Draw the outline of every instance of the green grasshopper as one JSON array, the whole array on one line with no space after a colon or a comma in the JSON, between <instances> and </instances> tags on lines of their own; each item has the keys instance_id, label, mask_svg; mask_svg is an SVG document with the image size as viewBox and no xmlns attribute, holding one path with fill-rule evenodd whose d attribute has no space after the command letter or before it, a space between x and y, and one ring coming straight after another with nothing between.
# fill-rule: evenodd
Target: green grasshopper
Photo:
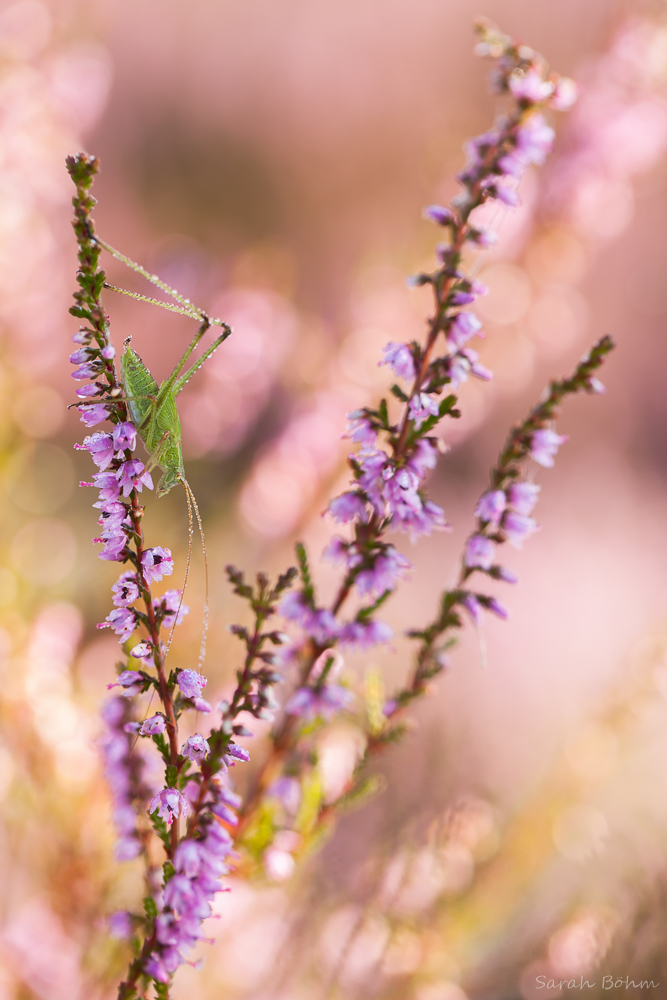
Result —
<instances>
[{"instance_id":1,"label":"green grasshopper","mask_svg":"<svg viewBox=\"0 0 667 1000\"><path fill-rule=\"evenodd\" d=\"M181 428L175 399L195 373L231 333L231 328L219 320L213 319L140 265L98 239L98 243L115 257L165 291L179 303L180 307L131 292L106 283L104 287L200 320L201 325L169 377L159 386L140 357L129 345L129 339L125 342L120 364L121 382L130 417L149 456L149 469L157 465L163 473L156 490L157 498L164 496L179 482L193 498L185 477L181 441ZM209 328L213 324L223 326L223 332L185 373L181 374L188 360Z\"/></svg>"},{"instance_id":2,"label":"green grasshopper","mask_svg":"<svg viewBox=\"0 0 667 1000\"><path fill-rule=\"evenodd\" d=\"M192 547L193 529L192 508L195 512L201 538L206 572L206 597L203 633L199 659L200 669L204 661L208 623L208 565L203 527L196 499L185 477L181 439L181 426L175 399L195 373L232 332L231 328L220 320L211 317L143 267L97 238L98 245L171 296L179 305L164 302L105 283L104 287L126 295L199 320L200 326L181 358L167 379L159 386L139 355L130 346L130 339L126 340L120 362L120 374L123 396L116 397L116 401L126 403L130 418L149 456L148 471L157 466L163 471L155 493L158 498L164 496L178 483L185 488L189 517L189 542L185 578L181 595L182 602L189 573ZM223 332L183 375L186 363L207 331L213 324L222 327ZM175 627L171 631L165 653L169 650Z\"/></svg>"}]
</instances>

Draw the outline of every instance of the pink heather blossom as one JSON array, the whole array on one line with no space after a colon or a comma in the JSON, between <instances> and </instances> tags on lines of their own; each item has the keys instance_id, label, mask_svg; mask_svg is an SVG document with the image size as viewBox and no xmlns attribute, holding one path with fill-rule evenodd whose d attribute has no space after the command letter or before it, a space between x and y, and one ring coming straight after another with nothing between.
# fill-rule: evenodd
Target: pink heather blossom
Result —
<instances>
[{"instance_id":1,"label":"pink heather blossom","mask_svg":"<svg viewBox=\"0 0 667 1000\"><path fill-rule=\"evenodd\" d=\"M318 689L304 687L297 689L288 701L285 707L285 712L290 715L298 716L307 720L311 720L319 716L329 720L333 715L350 707L354 699L352 692L340 685L325 685Z\"/></svg>"},{"instance_id":2,"label":"pink heather blossom","mask_svg":"<svg viewBox=\"0 0 667 1000\"><path fill-rule=\"evenodd\" d=\"M110 916L107 921L110 935L114 938L119 939L128 939L132 936L133 930L133 925L131 916L128 911L118 911Z\"/></svg>"},{"instance_id":3,"label":"pink heather blossom","mask_svg":"<svg viewBox=\"0 0 667 1000\"><path fill-rule=\"evenodd\" d=\"M177 683L183 696L189 699L199 698L203 689L207 683L207 678L193 669L185 669L179 671L177 677Z\"/></svg>"},{"instance_id":4,"label":"pink heather blossom","mask_svg":"<svg viewBox=\"0 0 667 1000\"><path fill-rule=\"evenodd\" d=\"M510 507L518 513L524 515L530 515L537 501L541 487L535 483L527 482L519 482L511 485L507 491L508 503Z\"/></svg>"},{"instance_id":5,"label":"pink heather blossom","mask_svg":"<svg viewBox=\"0 0 667 1000\"><path fill-rule=\"evenodd\" d=\"M347 436L354 442L367 446L372 446L376 443L377 434L363 410L356 410L348 414Z\"/></svg>"},{"instance_id":6,"label":"pink heather blossom","mask_svg":"<svg viewBox=\"0 0 667 1000\"><path fill-rule=\"evenodd\" d=\"M157 713L144 721L139 729L140 735L151 735L164 733L166 728L166 720L163 714Z\"/></svg>"},{"instance_id":7,"label":"pink heather blossom","mask_svg":"<svg viewBox=\"0 0 667 1000\"><path fill-rule=\"evenodd\" d=\"M517 191L511 186L505 184L495 183L495 191L496 197L506 205L511 208L518 207L521 203L521 201Z\"/></svg>"},{"instance_id":8,"label":"pink heather blossom","mask_svg":"<svg viewBox=\"0 0 667 1000\"><path fill-rule=\"evenodd\" d=\"M383 359L378 365L389 365L397 376L407 381L413 380L415 376L415 369L413 356L407 344L401 343L389 342L383 349Z\"/></svg>"},{"instance_id":9,"label":"pink heather blossom","mask_svg":"<svg viewBox=\"0 0 667 1000\"><path fill-rule=\"evenodd\" d=\"M504 490L496 490L485 493L480 499L475 510L475 515L483 521L498 524L507 504L507 499Z\"/></svg>"},{"instance_id":10,"label":"pink heather blossom","mask_svg":"<svg viewBox=\"0 0 667 1000\"><path fill-rule=\"evenodd\" d=\"M466 236L468 241L481 248L490 248L496 245L498 241L498 237L496 233L489 229L481 227L471 227Z\"/></svg>"},{"instance_id":11,"label":"pink heather blossom","mask_svg":"<svg viewBox=\"0 0 667 1000\"><path fill-rule=\"evenodd\" d=\"M366 504L364 500L358 493L346 492L335 498L329 503L328 510L337 522L342 523L347 523L357 517L363 518L366 511Z\"/></svg>"},{"instance_id":12,"label":"pink heather blossom","mask_svg":"<svg viewBox=\"0 0 667 1000\"><path fill-rule=\"evenodd\" d=\"M564 112L570 110L578 98L579 88L575 81L567 77L561 77L556 80L553 93L549 101L549 106L554 110Z\"/></svg>"},{"instance_id":13,"label":"pink heather blossom","mask_svg":"<svg viewBox=\"0 0 667 1000\"><path fill-rule=\"evenodd\" d=\"M100 501L117 501L120 494L120 487L114 471L106 471L98 473L93 476L93 485L100 490L99 497Z\"/></svg>"},{"instance_id":14,"label":"pink heather blossom","mask_svg":"<svg viewBox=\"0 0 667 1000\"><path fill-rule=\"evenodd\" d=\"M480 330L482 325L479 319L474 313L468 312L459 312L452 323L447 332L447 338L448 342L458 348L464 347L467 341L477 334Z\"/></svg>"},{"instance_id":15,"label":"pink heather blossom","mask_svg":"<svg viewBox=\"0 0 667 1000\"><path fill-rule=\"evenodd\" d=\"M99 501L93 505L101 510L97 523L103 527L102 537L107 537L107 534L116 534L120 532L122 526L129 523L126 507L119 501L111 500L113 501Z\"/></svg>"},{"instance_id":16,"label":"pink heather blossom","mask_svg":"<svg viewBox=\"0 0 667 1000\"><path fill-rule=\"evenodd\" d=\"M508 82L509 89L516 101L524 101L534 104L545 102L554 92L554 84L549 81L545 81L540 73L536 70L531 68L527 72L523 73L516 71L510 75Z\"/></svg>"},{"instance_id":17,"label":"pink heather blossom","mask_svg":"<svg viewBox=\"0 0 667 1000\"><path fill-rule=\"evenodd\" d=\"M460 601L470 614L476 627L480 625L482 620L482 607L476 596L471 593L467 593Z\"/></svg>"},{"instance_id":18,"label":"pink heather blossom","mask_svg":"<svg viewBox=\"0 0 667 1000\"><path fill-rule=\"evenodd\" d=\"M550 468L554 466L554 458L560 446L568 440L567 435L560 435L552 429L542 429L534 432L532 435L530 447L530 455L536 462L544 467Z\"/></svg>"},{"instance_id":19,"label":"pink heather blossom","mask_svg":"<svg viewBox=\"0 0 667 1000\"><path fill-rule=\"evenodd\" d=\"M487 605L488 610L495 614L503 620L507 620L509 617L509 611L498 601L494 598L489 598Z\"/></svg>"},{"instance_id":20,"label":"pink heather blossom","mask_svg":"<svg viewBox=\"0 0 667 1000\"><path fill-rule=\"evenodd\" d=\"M109 418L110 412L108 408L101 404L90 406L84 406L79 408L79 419L85 426L90 427L94 426L103 421Z\"/></svg>"},{"instance_id":21,"label":"pink heather blossom","mask_svg":"<svg viewBox=\"0 0 667 1000\"><path fill-rule=\"evenodd\" d=\"M127 539L123 533L116 535L110 535L108 538L104 537L93 540L97 542L104 541L104 547L98 555L100 559L112 561L123 561L125 554Z\"/></svg>"},{"instance_id":22,"label":"pink heather blossom","mask_svg":"<svg viewBox=\"0 0 667 1000\"><path fill-rule=\"evenodd\" d=\"M181 793L176 788L165 788L158 792L151 801L149 807L149 813L154 813L157 809L159 817L165 820L168 827L172 825L173 820L181 815L185 816L188 815L189 809L187 801Z\"/></svg>"},{"instance_id":23,"label":"pink heather blossom","mask_svg":"<svg viewBox=\"0 0 667 1000\"><path fill-rule=\"evenodd\" d=\"M202 735L196 734L187 739L180 750L181 755L196 763L200 763L207 757L210 752L210 747L208 742Z\"/></svg>"},{"instance_id":24,"label":"pink heather blossom","mask_svg":"<svg viewBox=\"0 0 667 1000\"><path fill-rule=\"evenodd\" d=\"M86 399L93 396L101 395L104 389L101 385L91 384L92 385L83 386L76 389L76 395L81 399Z\"/></svg>"},{"instance_id":25,"label":"pink heather blossom","mask_svg":"<svg viewBox=\"0 0 667 1000\"><path fill-rule=\"evenodd\" d=\"M117 678L116 682L107 685L107 689L110 690L118 686L124 689L120 694L124 697L131 697L141 692L146 682L142 676L138 671L126 670L121 673Z\"/></svg>"},{"instance_id":26,"label":"pink heather blossom","mask_svg":"<svg viewBox=\"0 0 667 1000\"><path fill-rule=\"evenodd\" d=\"M165 628L170 629L175 625L180 625L186 615L190 613L190 607L181 602L182 591L175 589L169 589L163 595L161 599L154 599L153 605L156 612L161 609L163 614L162 622Z\"/></svg>"},{"instance_id":27,"label":"pink heather blossom","mask_svg":"<svg viewBox=\"0 0 667 1000\"><path fill-rule=\"evenodd\" d=\"M427 220L443 226L455 222L456 218L451 209L437 205L431 205L424 209L423 214L423 218Z\"/></svg>"},{"instance_id":28,"label":"pink heather blossom","mask_svg":"<svg viewBox=\"0 0 667 1000\"><path fill-rule=\"evenodd\" d=\"M339 641L342 647L358 648L364 650L370 648L375 645L388 643L393 637L394 633L390 626L383 622L376 620L368 621L352 621L343 626L340 632Z\"/></svg>"},{"instance_id":29,"label":"pink heather blossom","mask_svg":"<svg viewBox=\"0 0 667 1000\"><path fill-rule=\"evenodd\" d=\"M412 567L408 559L397 551L393 546L389 546L375 558L372 567L363 570L356 576L355 583L358 590L361 595L371 594L379 596L388 591L393 590L399 578L404 577Z\"/></svg>"},{"instance_id":30,"label":"pink heather blossom","mask_svg":"<svg viewBox=\"0 0 667 1000\"><path fill-rule=\"evenodd\" d=\"M250 754L246 749L237 744L232 742L227 746L226 756L239 760L243 762L248 762L250 759Z\"/></svg>"},{"instance_id":31,"label":"pink heather blossom","mask_svg":"<svg viewBox=\"0 0 667 1000\"><path fill-rule=\"evenodd\" d=\"M133 451L136 447L137 431L131 422L123 422L116 425L113 430L113 445L116 452L127 450Z\"/></svg>"},{"instance_id":32,"label":"pink heather blossom","mask_svg":"<svg viewBox=\"0 0 667 1000\"><path fill-rule=\"evenodd\" d=\"M151 476L146 470L142 462L138 460L130 460L121 464L116 473L119 485L122 490L125 497L128 497L134 488L141 493L144 485L149 489L153 489L153 484Z\"/></svg>"},{"instance_id":33,"label":"pink heather blossom","mask_svg":"<svg viewBox=\"0 0 667 1000\"><path fill-rule=\"evenodd\" d=\"M465 557L465 564L469 569L478 568L484 570L489 570L492 565L494 556L495 548L493 541L485 536L479 534L475 534L466 542Z\"/></svg>"},{"instance_id":34,"label":"pink heather blossom","mask_svg":"<svg viewBox=\"0 0 667 1000\"><path fill-rule=\"evenodd\" d=\"M131 656L136 659L147 659L153 654L153 647L151 643L147 641L141 641L134 646L130 652Z\"/></svg>"},{"instance_id":35,"label":"pink heather blossom","mask_svg":"<svg viewBox=\"0 0 667 1000\"><path fill-rule=\"evenodd\" d=\"M168 548L158 547L152 547L144 550L141 557L141 566L145 582L149 585L153 582L159 581L166 575L171 575L173 571L173 561L171 552Z\"/></svg>"},{"instance_id":36,"label":"pink heather blossom","mask_svg":"<svg viewBox=\"0 0 667 1000\"><path fill-rule=\"evenodd\" d=\"M104 628L111 627L116 634L120 636L120 643L127 641L137 627L138 623L134 610L126 607L123 607L112 610L103 623L98 624L97 628Z\"/></svg>"},{"instance_id":37,"label":"pink heather blossom","mask_svg":"<svg viewBox=\"0 0 667 1000\"><path fill-rule=\"evenodd\" d=\"M516 129L515 136L517 153L527 162L539 165L543 164L552 147L555 136L555 132L546 122L542 115L538 114L531 116Z\"/></svg>"},{"instance_id":38,"label":"pink heather blossom","mask_svg":"<svg viewBox=\"0 0 667 1000\"><path fill-rule=\"evenodd\" d=\"M104 471L110 464L114 456L113 440L112 435L104 432L96 432L85 438L82 444L74 444L76 450L87 450L90 454L92 459L101 471Z\"/></svg>"},{"instance_id":39,"label":"pink heather blossom","mask_svg":"<svg viewBox=\"0 0 667 1000\"><path fill-rule=\"evenodd\" d=\"M417 475L419 479L423 479L427 470L434 468L437 463L438 449L434 443L429 438L420 438L416 443L406 462L406 466Z\"/></svg>"},{"instance_id":40,"label":"pink heather blossom","mask_svg":"<svg viewBox=\"0 0 667 1000\"><path fill-rule=\"evenodd\" d=\"M139 596L139 589L135 572L126 572L121 575L116 583L112 585L113 602L116 607L127 607L135 602Z\"/></svg>"},{"instance_id":41,"label":"pink heather blossom","mask_svg":"<svg viewBox=\"0 0 667 1000\"><path fill-rule=\"evenodd\" d=\"M412 398L409 405L409 417L414 423L416 429L419 429L427 418L432 415L437 417L439 413L438 401L427 393L421 392L415 394Z\"/></svg>"},{"instance_id":42,"label":"pink heather blossom","mask_svg":"<svg viewBox=\"0 0 667 1000\"><path fill-rule=\"evenodd\" d=\"M509 510L503 515L502 526L509 542L516 548L521 548L524 540L536 531L538 526L534 519L513 510Z\"/></svg>"}]
</instances>

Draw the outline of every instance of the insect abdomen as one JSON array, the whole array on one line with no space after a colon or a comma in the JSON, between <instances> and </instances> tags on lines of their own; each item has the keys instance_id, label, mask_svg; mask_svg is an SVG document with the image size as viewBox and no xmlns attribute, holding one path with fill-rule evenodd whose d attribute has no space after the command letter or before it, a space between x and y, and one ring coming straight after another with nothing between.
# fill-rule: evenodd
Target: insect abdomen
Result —
<instances>
[{"instance_id":1,"label":"insect abdomen","mask_svg":"<svg viewBox=\"0 0 667 1000\"><path fill-rule=\"evenodd\" d=\"M120 367L121 381L127 400L127 404L132 422L141 433L142 426L149 417L154 405L150 397L157 398L159 388L149 371L138 354L130 347L126 346L121 357Z\"/></svg>"}]
</instances>

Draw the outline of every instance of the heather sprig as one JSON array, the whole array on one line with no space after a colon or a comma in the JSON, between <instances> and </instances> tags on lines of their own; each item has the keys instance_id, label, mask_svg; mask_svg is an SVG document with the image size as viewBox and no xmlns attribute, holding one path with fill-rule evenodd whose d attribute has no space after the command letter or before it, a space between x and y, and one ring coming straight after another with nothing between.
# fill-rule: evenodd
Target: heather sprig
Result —
<instances>
[{"instance_id":1,"label":"heather sprig","mask_svg":"<svg viewBox=\"0 0 667 1000\"><path fill-rule=\"evenodd\" d=\"M480 319L467 308L487 289L464 269L469 251L487 248L496 243L496 234L482 227L473 213L491 200L511 208L519 204L518 186L527 166L543 164L555 136L544 116L545 109L564 110L576 97L575 84L550 72L539 54L479 21L477 53L494 59L494 89L509 96L511 106L492 128L466 145L467 161L458 178L462 190L449 207L433 205L425 210L425 217L442 229L445 238L436 246L437 266L432 272L416 274L408 283L431 288L435 302L423 342L387 343L379 364L388 366L398 380L390 389L401 408L397 418L384 398L377 407L365 407L348 414L347 436L359 448L348 457L353 479L348 490L331 501L327 510L338 524L351 526L352 537L334 536L323 556L342 566L342 580L330 607L318 606L304 548L297 549L303 583L281 602L280 613L300 629L303 637L293 642L292 655L299 664L299 684L277 729L267 771L273 773L276 759L289 761L290 753L297 754L301 722L318 715L326 717L350 705L349 697L323 683L316 668L334 647L364 649L391 641L393 630L374 615L411 568L408 560L385 538L389 531L406 531L412 540L448 528L444 510L426 496L424 480L446 448L433 432L443 418L459 418L457 390L471 375L486 381L492 377L468 342L482 331ZM538 460L550 456L558 444L549 428L536 428L533 451ZM243 810L248 817L257 806L266 778L261 775ZM480 534L478 557L485 564L494 545L491 538ZM354 591L362 603L346 621L340 613ZM508 513L502 529L507 536L520 530L517 511L513 523ZM477 614L476 596L466 596L470 611ZM490 597L485 606L502 614L502 609ZM448 606L447 613L457 617L458 612Z\"/></svg>"}]
</instances>

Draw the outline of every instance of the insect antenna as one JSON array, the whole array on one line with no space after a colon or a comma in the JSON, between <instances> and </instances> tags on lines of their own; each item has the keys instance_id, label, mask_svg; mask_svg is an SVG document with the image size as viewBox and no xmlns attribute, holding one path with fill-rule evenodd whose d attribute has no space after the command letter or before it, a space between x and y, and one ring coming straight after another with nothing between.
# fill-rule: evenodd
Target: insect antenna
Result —
<instances>
[{"instance_id":1,"label":"insect antenna","mask_svg":"<svg viewBox=\"0 0 667 1000\"><path fill-rule=\"evenodd\" d=\"M176 626L183 602L190 571L194 534L194 528L193 513L191 499L191 492L186 485L186 497L188 509L188 550L185 573L178 606L165 648L163 663L169 652L173 639ZM207 577L206 588L206 593L208 598L208 579ZM208 616L208 607L206 613L206 619ZM197 511L198 519L199 515Z\"/></svg>"},{"instance_id":2,"label":"insect antenna","mask_svg":"<svg viewBox=\"0 0 667 1000\"><path fill-rule=\"evenodd\" d=\"M144 267L103 241L95 235L95 242L115 258L159 288L177 302L184 308L187 314L201 319L208 318L211 324L225 327L225 325L220 319L207 317L207 314L175 289L160 279L158 275L152 274ZM137 294L109 285L106 286L134 298L142 298ZM156 304L169 308L169 306L156 300L149 300Z\"/></svg>"},{"instance_id":3,"label":"insect antenna","mask_svg":"<svg viewBox=\"0 0 667 1000\"><path fill-rule=\"evenodd\" d=\"M196 518L201 539L205 570L205 599L203 625L198 665L198 669L200 673L203 667L206 654L207 637L209 622L209 578L207 553L205 539L202 522L199 509L196 500L187 480L183 478L181 480L186 491L186 495L188 499L188 507L191 512L191 503L194 508Z\"/></svg>"}]
</instances>

